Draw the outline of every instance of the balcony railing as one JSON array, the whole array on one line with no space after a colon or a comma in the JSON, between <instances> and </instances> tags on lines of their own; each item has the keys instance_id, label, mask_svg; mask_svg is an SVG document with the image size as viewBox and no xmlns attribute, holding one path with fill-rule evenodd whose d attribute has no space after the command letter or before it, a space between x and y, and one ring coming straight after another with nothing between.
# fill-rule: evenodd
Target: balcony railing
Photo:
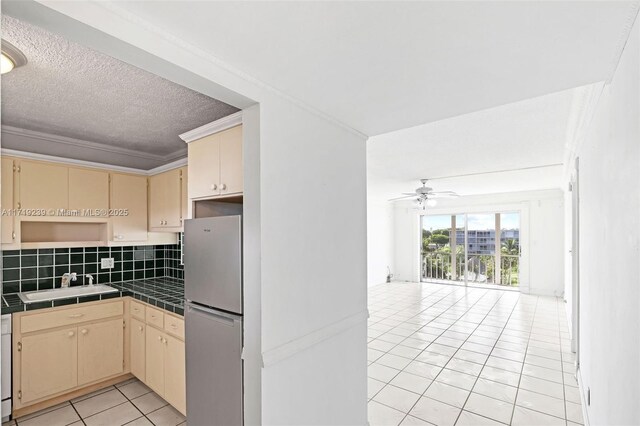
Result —
<instances>
[{"instance_id":1,"label":"balcony railing","mask_svg":"<svg viewBox=\"0 0 640 426\"><path fill-rule=\"evenodd\" d=\"M422 253L421 266L422 280L436 280L465 281L473 283L495 284L509 286L518 286L519 255L500 254L500 262L497 266L495 254L455 254L447 252L431 251ZM496 266L499 270L496 274Z\"/></svg>"}]
</instances>

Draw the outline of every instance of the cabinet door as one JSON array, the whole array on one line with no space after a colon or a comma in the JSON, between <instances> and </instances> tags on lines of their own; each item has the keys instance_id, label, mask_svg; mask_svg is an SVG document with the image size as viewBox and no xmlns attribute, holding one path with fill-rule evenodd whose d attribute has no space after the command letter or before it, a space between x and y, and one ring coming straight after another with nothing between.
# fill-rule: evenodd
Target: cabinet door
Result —
<instances>
[{"instance_id":1,"label":"cabinet door","mask_svg":"<svg viewBox=\"0 0 640 426\"><path fill-rule=\"evenodd\" d=\"M137 319L131 318L130 337L130 359L131 373L135 375L139 379L144 382L145 380L145 349L146 343L145 334L146 325Z\"/></svg>"},{"instance_id":2,"label":"cabinet door","mask_svg":"<svg viewBox=\"0 0 640 426\"><path fill-rule=\"evenodd\" d=\"M165 196L167 180L165 174L163 173L149 177L149 190L148 194L149 198L149 229L164 227L164 219L166 207Z\"/></svg>"},{"instance_id":3,"label":"cabinet door","mask_svg":"<svg viewBox=\"0 0 640 426\"><path fill-rule=\"evenodd\" d=\"M22 348L19 359L13 362L19 362L21 391L22 395L20 402L24 404L74 388L78 385L77 354L78 343L77 336L76 327L60 330L35 334L21 338Z\"/></svg>"},{"instance_id":4,"label":"cabinet door","mask_svg":"<svg viewBox=\"0 0 640 426\"><path fill-rule=\"evenodd\" d=\"M0 167L1 169L1 189L0 187L1 195L0 208L3 210L7 210L1 217L1 238L0 242L3 244L10 244L15 242L14 225L14 217L9 210L14 208L14 161L11 159L2 158Z\"/></svg>"},{"instance_id":5,"label":"cabinet door","mask_svg":"<svg viewBox=\"0 0 640 426\"><path fill-rule=\"evenodd\" d=\"M188 167L183 167L179 170L181 170L181 217L182 221L181 222L181 226L184 226L184 220L189 218L188 214L189 214L188 182Z\"/></svg>"},{"instance_id":6,"label":"cabinet door","mask_svg":"<svg viewBox=\"0 0 640 426\"><path fill-rule=\"evenodd\" d=\"M237 126L220 133L220 191L221 195L243 192L243 162L242 139L242 126Z\"/></svg>"},{"instance_id":7,"label":"cabinet door","mask_svg":"<svg viewBox=\"0 0 640 426\"><path fill-rule=\"evenodd\" d=\"M214 134L192 142L188 143L188 196L192 199L211 197L220 194L220 138L219 134Z\"/></svg>"},{"instance_id":8,"label":"cabinet door","mask_svg":"<svg viewBox=\"0 0 640 426\"><path fill-rule=\"evenodd\" d=\"M95 170L72 168L68 168L69 190L69 209L74 210L91 210L93 217L106 217L109 206L109 177L108 172Z\"/></svg>"},{"instance_id":9,"label":"cabinet door","mask_svg":"<svg viewBox=\"0 0 640 426\"><path fill-rule=\"evenodd\" d=\"M161 396L164 396L165 389L164 348L164 340L166 337L162 332L152 327L147 327L146 330L145 361L146 359L145 384Z\"/></svg>"},{"instance_id":10,"label":"cabinet door","mask_svg":"<svg viewBox=\"0 0 640 426\"><path fill-rule=\"evenodd\" d=\"M69 187L68 176L68 168L64 166L26 161L21 161L19 166L20 172L20 183L19 196L20 208L25 209L67 209L69 205L69 200L68 191Z\"/></svg>"},{"instance_id":11,"label":"cabinet door","mask_svg":"<svg viewBox=\"0 0 640 426\"><path fill-rule=\"evenodd\" d=\"M111 174L111 207L116 213L123 209L127 209L128 215L116 214L111 217L113 234L112 241L147 241L147 178L144 176L139 176L120 174Z\"/></svg>"},{"instance_id":12,"label":"cabinet door","mask_svg":"<svg viewBox=\"0 0 640 426\"><path fill-rule=\"evenodd\" d=\"M89 325L78 327L78 384L81 385L97 381L123 372L124 366L124 352L123 347L124 343L123 324L123 320L120 318L111 320L99 322Z\"/></svg>"},{"instance_id":13,"label":"cabinet door","mask_svg":"<svg viewBox=\"0 0 640 426\"><path fill-rule=\"evenodd\" d=\"M165 210L165 227L180 227L181 225L182 200L181 195L182 192L181 187L181 169L175 169L164 173L166 175Z\"/></svg>"},{"instance_id":14,"label":"cabinet door","mask_svg":"<svg viewBox=\"0 0 640 426\"><path fill-rule=\"evenodd\" d=\"M184 342L167 335L165 339L165 400L186 416L186 384L185 361L185 346Z\"/></svg>"}]
</instances>

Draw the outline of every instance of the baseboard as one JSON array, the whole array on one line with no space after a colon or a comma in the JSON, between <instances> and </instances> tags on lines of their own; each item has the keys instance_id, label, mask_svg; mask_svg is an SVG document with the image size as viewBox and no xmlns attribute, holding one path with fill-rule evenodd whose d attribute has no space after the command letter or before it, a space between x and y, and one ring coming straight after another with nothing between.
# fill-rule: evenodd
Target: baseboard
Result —
<instances>
[{"instance_id":1,"label":"baseboard","mask_svg":"<svg viewBox=\"0 0 640 426\"><path fill-rule=\"evenodd\" d=\"M90 393L100 389L114 385L128 379L135 378L131 373L125 373L104 381L86 386L60 395L58 395L46 400L37 402L20 408L14 409L12 413L12 418L18 418L67 401Z\"/></svg>"},{"instance_id":2,"label":"baseboard","mask_svg":"<svg viewBox=\"0 0 640 426\"><path fill-rule=\"evenodd\" d=\"M589 426L590 424L588 416L587 407L587 401L584 390L583 383L581 375L581 371L579 367L576 372L576 376L578 384L579 393L581 398L581 403L584 425L585 426Z\"/></svg>"}]
</instances>

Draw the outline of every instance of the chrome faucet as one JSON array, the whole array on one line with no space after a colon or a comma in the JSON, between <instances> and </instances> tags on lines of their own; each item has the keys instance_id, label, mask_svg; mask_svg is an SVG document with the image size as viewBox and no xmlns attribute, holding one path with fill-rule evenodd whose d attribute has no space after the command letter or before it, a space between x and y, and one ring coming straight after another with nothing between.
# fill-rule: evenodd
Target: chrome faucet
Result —
<instances>
[{"instance_id":1,"label":"chrome faucet","mask_svg":"<svg viewBox=\"0 0 640 426\"><path fill-rule=\"evenodd\" d=\"M70 283L70 281L76 281L77 279L77 273L73 272L74 273L66 273L62 275L61 280L61 286L62 288L69 287Z\"/></svg>"},{"instance_id":2,"label":"chrome faucet","mask_svg":"<svg viewBox=\"0 0 640 426\"><path fill-rule=\"evenodd\" d=\"M85 276L88 280L88 285L93 285L93 279L94 279L92 275L90 274L86 274Z\"/></svg>"}]
</instances>

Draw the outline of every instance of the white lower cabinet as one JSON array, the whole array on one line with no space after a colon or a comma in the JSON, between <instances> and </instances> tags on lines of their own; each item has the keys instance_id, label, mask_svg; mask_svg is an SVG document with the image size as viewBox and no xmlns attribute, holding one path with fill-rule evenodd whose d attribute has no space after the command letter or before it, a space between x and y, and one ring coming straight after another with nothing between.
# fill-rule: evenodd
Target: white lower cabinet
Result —
<instances>
[{"instance_id":1,"label":"white lower cabinet","mask_svg":"<svg viewBox=\"0 0 640 426\"><path fill-rule=\"evenodd\" d=\"M38 403L38 408L44 408L49 400L106 380L115 378L125 373L124 368L124 305L122 300L105 301L25 312L14 314L13 323L14 346L13 351L13 413Z\"/></svg>"},{"instance_id":2,"label":"white lower cabinet","mask_svg":"<svg viewBox=\"0 0 640 426\"><path fill-rule=\"evenodd\" d=\"M129 298L107 300L19 313L13 315L13 413L18 416L50 406L115 382L129 372L138 378L179 411L186 415L186 391L184 321L181 317L171 314ZM131 305L129 313L125 312L125 301Z\"/></svg>"},{"instance_id":3,"label":"white lower cabinet","mask_svg":"<svg viewBox=\"0 0 640 426\"><path fill-rule=\"evenodd\" d=\"M180 412L186 415L186 381L184 327L184 322L183 318L162 311L155 307L136 301L131 301L130 356L131 373L143 382Z\"/></svg>"},{"instance_id":4,"label":"white lower cabinet","mask_svg":"<svg viewBox=\"0 0 640 426\"><path fill-rule=\"evenodd\" d=\"M78 327L78 385L83 385L122 373L124 369L124 338L123 321L120 317L112 320L95 323Z\"/></svg>"},{"instance_id":5,"label":"white lower cabinet","mask_svg":"<svg viewBox=\"0 0 640 426\"><path fill-rule=\"evenodd\" d=\"M146 331L146 324L134 318L131 318L130 337L130 365L131 373L144 382L146 381L146 368L145 349L146 343L145 339Z\"/></svg>"},{"instance_id":6,"label":"white lower cabinet","mask_svg":"<svg viewBox=\"0 0 640 426\"><path fill-rule=\"evenodd\" d=\"M23 405L75 388L78 384L77 353L77 327L31 334L22 338L18 343L20 355L14 362L14 369L18 368L21 374L16 397L13 399Z\"/></svg>"}]
</instances>

